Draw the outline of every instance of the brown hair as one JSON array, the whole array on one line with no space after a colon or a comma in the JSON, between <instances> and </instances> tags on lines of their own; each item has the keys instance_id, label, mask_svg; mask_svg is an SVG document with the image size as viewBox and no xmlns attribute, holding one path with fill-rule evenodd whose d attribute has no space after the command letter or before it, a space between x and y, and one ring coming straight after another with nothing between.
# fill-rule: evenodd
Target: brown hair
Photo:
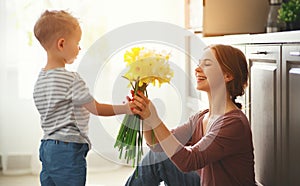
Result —
<instances>
[{"instance_id":1,"label":"brown hair","mask_svg":"<svg viewBox=\"0 0 300 186\"><path fill-rule=\"evenodd\" d=\"M235 100L237 96L242 96L245 92L245 88L247 87L248 83L248 67L246 58L242 51L238 49L228 45L214 45L210 47L210 48L215 51L216 58L218 61L223 73L227 73L233 76L233 80L232 80L226 84L227 89L229 92L232 101L240 108L242 108L242 105L240 103L236 103Z\"/></svg>"},{"instance_id":2,"label":"brown hair","mask_svg":"<svg viewBox=\"0 0 300 186\"><path fill-rule=\"evenodd\" d=\"M46 50L50 48L51 46L59 37L66 36L72 32L77 28L79 27L79 23L77 19L67 12L62 10L58 11L54 10L55 11L50 11L46 10L40 17L37 21L34 27L34 32L35 36L41 44Z\"/></svg>"}]
</instances>

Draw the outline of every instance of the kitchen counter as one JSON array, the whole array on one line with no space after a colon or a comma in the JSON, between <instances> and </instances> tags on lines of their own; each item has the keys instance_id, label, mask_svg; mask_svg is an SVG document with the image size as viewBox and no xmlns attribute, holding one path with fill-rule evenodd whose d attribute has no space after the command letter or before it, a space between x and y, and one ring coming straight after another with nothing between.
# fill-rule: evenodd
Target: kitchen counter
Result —
<instances>
[{"instance_id":1,"label":"kitchen counter","mask_svg":"<svg viewBox=\"0 0 300 186\"><path fill-rule=\"evenodd\" d=\"M228 35L212 37L203 37L202 34L197 34L207 45L212 44L263 44L268 43L266 44L275 43L300 43L300 31L298 30L296 31L277 32L273 33L253 34L246 34Z\"/></svg>"}]
</instances>

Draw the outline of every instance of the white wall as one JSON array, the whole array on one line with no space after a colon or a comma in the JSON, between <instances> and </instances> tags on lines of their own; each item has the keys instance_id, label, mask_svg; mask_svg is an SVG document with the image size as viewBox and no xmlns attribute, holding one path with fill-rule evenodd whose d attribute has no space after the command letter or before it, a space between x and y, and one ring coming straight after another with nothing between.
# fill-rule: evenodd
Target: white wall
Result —
<instances>
[{"instance_id":1,"label":"white wall","mask_svg":"<svg viewBox=\"0 0 300 186\"><path fill-rule=\"evenodd\" d=\"M32 32L34 23L41 12L47 8L54 9L69 9L75 16L79 17L83 28L82 49L81 56L87 48L97 39L107 32L117 27L133 22L150 20L167 22L183 26L184 24L184 1L178 0L94 0L60 0L0 0L0 53L0 140L0 155L4 156L12 154L37 154L39 143L42 133L40 128L39 117L34 105L32 98L32 92L35 80L39 71L45 64L45 53L35 39ZM78 62L69 68L76 69Z\"/></svg>"}]
</instances>

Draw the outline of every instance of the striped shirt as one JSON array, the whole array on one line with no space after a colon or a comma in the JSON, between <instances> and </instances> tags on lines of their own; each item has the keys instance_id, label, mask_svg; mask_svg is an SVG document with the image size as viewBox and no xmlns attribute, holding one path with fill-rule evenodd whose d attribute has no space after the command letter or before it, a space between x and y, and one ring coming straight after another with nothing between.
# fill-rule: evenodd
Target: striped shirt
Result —
<instances>
[{"instance_id":1,"label":"striped shirt","mask_svg":"<svg viewBox=\"0 0 300 186\"><path fill-rule=\"evenodd\" d=\"M35 84L33 96L35 104L40 114L41 124L44 134L43 139L52 139L66 142L87 143L91 146L91 144L87 134L88 132L89 111L85 109L82 105L93 101L93 99L85 83L77 72L68 72L65 68L57 68L55 69L46 71L42 70L39 75L36 84Z\"/></svg>"}]
</instances>

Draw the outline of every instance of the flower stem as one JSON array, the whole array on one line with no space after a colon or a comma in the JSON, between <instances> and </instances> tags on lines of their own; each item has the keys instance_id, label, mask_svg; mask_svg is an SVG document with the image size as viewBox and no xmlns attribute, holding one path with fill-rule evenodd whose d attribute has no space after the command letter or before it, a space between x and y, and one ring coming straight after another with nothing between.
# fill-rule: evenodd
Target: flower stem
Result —
<instances>
[{"instance_id":1,"label":"flower stem","mask_svg":"<svg viewBox=\"0 0 300 186\"><path fill-rule=\"evenodd\" d=\"M132 162L132 167L134 167L138 165L142 157L143 153L143 131L140 130L143 129L143 123L139 115L134 115L126 114L123 120L118 133L116 141L114 145L115 148L118 148L119 152L119 158L121 159L124 152L124 157L127 163ZM135 84L130 83L132 84L134 90L134 94L136 95L138 91L142 91L147 97L148 95L146 90L147 84L143 83L142 86L139 86L139 81L136 81ZM137 170L136 172L136 177L137 175Z\"/></svg>"}]
</instances>

